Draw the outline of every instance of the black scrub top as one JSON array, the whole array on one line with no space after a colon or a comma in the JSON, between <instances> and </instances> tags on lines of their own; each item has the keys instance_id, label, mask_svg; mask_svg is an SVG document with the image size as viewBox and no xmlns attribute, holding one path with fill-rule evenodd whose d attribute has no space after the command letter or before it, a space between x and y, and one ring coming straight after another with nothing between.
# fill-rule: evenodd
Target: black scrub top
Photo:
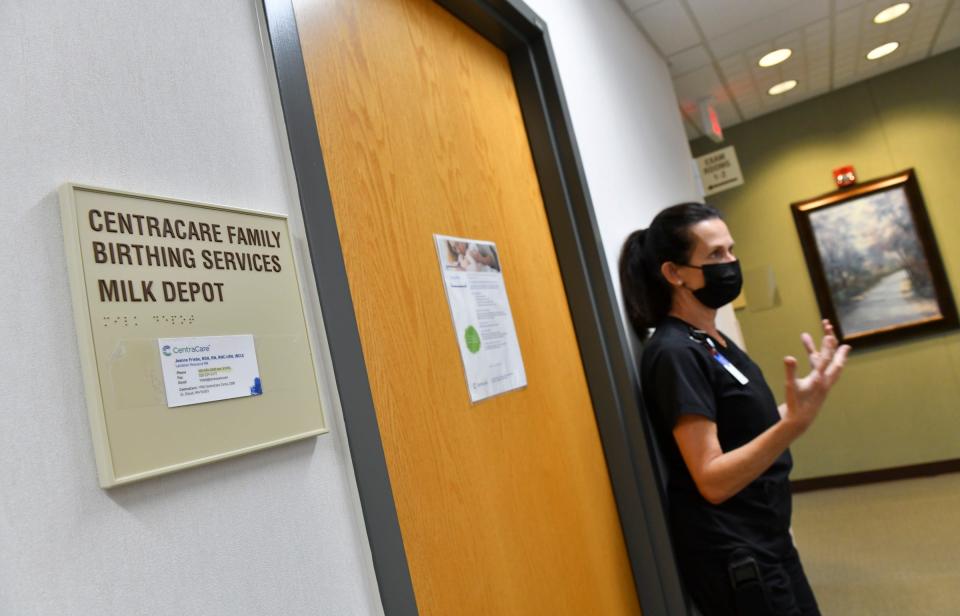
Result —
<instances>
[{"instance_id":1,"label":"black scrub top","mask_svg":"<svg viewBox=\"0 0 960 616\"><path fill-rule=\"evenodd\" d=\"M654 428L665 466L671 530L678 556L713 556L727 554L736 548L748 548L760 557L776 558L790 549L792 542L789 537L791 500L788 476L793 464L789 451L785 451L765 472L740 492L719 505L713 505L701 496L683 459L672 433L678 419L683 414L701 415L716 423L721 449L726 452L747 443L780 420L777 404L758 366L730 340L724 337L726 347L679 319L667 316L644 347L641 359L641 383L644 402ZM738 368L750 382L743 386L724 368L707 343L707 339L712 340L716 350Z\"/></svg>"}]
</instances>

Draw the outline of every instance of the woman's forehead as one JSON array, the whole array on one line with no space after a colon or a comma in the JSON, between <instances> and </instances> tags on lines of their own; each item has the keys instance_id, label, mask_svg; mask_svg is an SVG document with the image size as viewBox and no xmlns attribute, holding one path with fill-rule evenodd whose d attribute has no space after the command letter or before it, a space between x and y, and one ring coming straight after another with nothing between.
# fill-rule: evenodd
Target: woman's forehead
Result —
<instances>
[{"instance_id":1,"label":"woman's forehead","mask_svg":"<svg viewBox=\"0 0 960 616\"><path fill-rule=\"evenodd\" d=\"M718 218L713 218L698 222L690 227L691 236L694 240L694 244L693 249L696 250L701 247L712 248L732 245L734 241L725 222Z\"/></svg>"}]
</instances>

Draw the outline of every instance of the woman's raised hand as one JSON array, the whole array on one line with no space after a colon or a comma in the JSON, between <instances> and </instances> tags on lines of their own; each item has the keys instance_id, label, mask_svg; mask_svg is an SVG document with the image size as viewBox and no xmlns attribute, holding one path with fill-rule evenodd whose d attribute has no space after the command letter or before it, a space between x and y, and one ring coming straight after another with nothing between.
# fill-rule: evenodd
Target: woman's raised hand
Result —
<instances>
[{"instance_id":1,"label":"woman's raised hand","mask_svg":"<svg viewBox=\"0 0 960 616\"><path fill-rule=\"evenodd\" d=\"M849 345L839 345L832 324L825 318L822 322L824 335L818 350L813 339L808 333L801 334L801 339L807 352L811 370L809 374L801 379L796 377L797 360L791 356L786 357L784 361L786 372L786 410L783 420L793 422L801 432L807 429L816 417L829 391L840 376L850 349Z\"/></svg>"}]
</instances>

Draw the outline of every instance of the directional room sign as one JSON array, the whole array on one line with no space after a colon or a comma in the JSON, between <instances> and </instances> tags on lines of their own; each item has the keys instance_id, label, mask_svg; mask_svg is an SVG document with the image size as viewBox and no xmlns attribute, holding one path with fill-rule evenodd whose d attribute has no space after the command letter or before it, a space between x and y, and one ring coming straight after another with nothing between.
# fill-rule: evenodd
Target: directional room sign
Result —
<instances>
[{"instance_id":1,"label":"directional room sign","mask_svg":"<svg viewBox=\"0 0 960 616\"><path fill-rule=\"evenodd\" d=\"M729 146L696 158L705 196L707 196L742 185L744 181L734 146Z\"/></svg>"}]
</instances>

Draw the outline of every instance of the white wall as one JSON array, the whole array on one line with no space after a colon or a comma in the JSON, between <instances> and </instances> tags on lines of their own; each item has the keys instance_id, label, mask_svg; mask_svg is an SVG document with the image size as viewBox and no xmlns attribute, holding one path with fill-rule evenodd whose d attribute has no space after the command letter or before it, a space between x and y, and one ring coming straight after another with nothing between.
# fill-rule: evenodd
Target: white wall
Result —
<instances>
[{"instance_id":1,"label":"white wall","mask_svg":"<svg viewBox=\"0 0 960 616\"><path fill-rule=\"evenodd\" d=\"M703 201L702 192L692 172L691 156L667 66L634 24L624 8L614 0L525 0L547 24L585 172L610 273L622 308L617 266L621 245L633 230L646 227L660 209L685 201ZM732 310L726 307L718 318L719 327L738 341L742 338Z\"/></svg>"},{"instance_id":2,"label":"white wall","mask_svg":"<svg viewBox=\"0 0 960 616\"><path fill-rule=\"evenodd\" d=\"M380 611L338 409L331 403L326 411L332 434L107 491L98 488L82 387L55 190L62 182L71 181L281 213L297 211L296 195L290 188L287 155L274 113L271 77L262 55L253 0L126 0L118 3L87 0L8 0L0 3L0 257L4 277L0 326L0 564L0 615L148 615L374 614ZM319 330L319 309L313 302L313 325Z\"/></svg>"},{"instance_id":3,"label":"white wall","mask_svg":"<svg viewBox=\"0 0 960 616\"><path fill-rule=\"evenodd\" d=\"M659 210L679 202L701 199L700 193L692 173L690 149L684 133L670 76L665 63L642 35L625 10L614 0L525 0L547 24L611 272L616 278L616 264L623 241L635 229L645 227Z\"/></svg>"}]
</instances>

